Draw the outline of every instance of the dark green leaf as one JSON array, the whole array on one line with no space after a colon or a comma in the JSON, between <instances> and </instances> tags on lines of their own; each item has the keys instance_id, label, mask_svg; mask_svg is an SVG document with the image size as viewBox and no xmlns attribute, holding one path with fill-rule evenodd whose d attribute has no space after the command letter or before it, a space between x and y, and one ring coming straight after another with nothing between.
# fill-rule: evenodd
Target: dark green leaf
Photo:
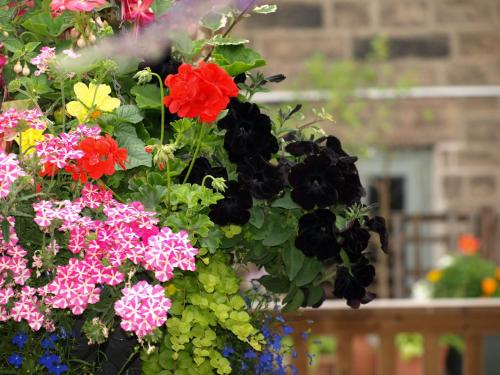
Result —
<instances>
[{"instance_id":1,"label":"dark green leaf","mask_svg":"<svg viewBox=\"0 0 500 375\"><path fill-rule=\"evenodd\" d=\"M10 242L10 225L8 221L4 216L2 219L1 226L2 224L2 233L3 241L7 243Z\"/></svg>"},{"instance_id":2,"label":"dark green leaf","mask_svg":"<svg viewBox=\"0 0 500 375\"><path fill-rule=\"evenodd\" d=\"M22 25L24 28L35 33L46 37L55 38L57 37L68 28L71 26L72 17L71 13L67 12L62 14L57 17L52 17L49 11L42 11L34 14L23 22Z\"/></svg>"},{"instance_id":3,"label":"dark green leaf","mask_svg":"<svg viewBox=\"0 0 500 375\"><path fill-rule=\"evenodd\" d=\"M307 306L312 306L319 302L321 299L324 293L323 288L320 286L313 286L315 287L308 288L308 293L307 300L306 302Z\"/></svg>"},{"instance_id":4,"label":"dark green leaf","mask_svg":"<svg viewBox=\"0 0 500 375\"><path fill-rule=\"evenodd\" d=\"M251 217L249 223L258 229L261 229L264 223L264 210L260 207L254 206L251 210Z\"/></svg>"},{"instance_id":5,"label":"dark green leaf","mask_svg":"<svg viewBox=\"0 0 500 375\"><path fill-rule=\"evenodd\" d=\"M269 275L265 275L258 280L261 285L262 285L268 290L274 293L285 293L289 290L290 284L289 280L285 277L276 277Z\"/></svg>"},{"instance_id":6,"label":"dark green leaf","mask_svg":"<svg viewBox=\"0 0 500 375\"><path fill-rule=\"evenodd\" d=\"M151 154L146 153L144 149L145 144L142 140L138 138L134 127L129 124L121 124L115 131L115 136L120 146L126 148L128 151L128 157L127 162L125 165L127 169L131 169L139 166L143 166L152 167L152 158Z\"/></svg>"},{"instance_id":7,"label":"dark green leaf","mask_svg":"<svg viewBox=\"0 0 500 375\"><path fill-rule=\"evenodd\" d=\"M131 124L136 124L142 121L144 117L142 115L140 110L134 105L121 105L116 111L117 121L124 122L133 123Z\"/></svg>"},{"instance_id":8,"label":"dark green leaf","mask_svg":"<svg viewBox=\"0 0 500 375\"><path fill-rule=\"evenodd\" d=\"M304 301L304 293L299 288L295 293L291 301L286 304L282 309L283 314L284 313L291 312L296 310L301 306Z\"/></svg>"},{"instance_id":9,"label":"dark green leaf","mask_svg":"<svg viewBox=\"0 0 500 375\"><path fill-rule=\"evenodd\" d=\"M317 259L305 257L303 265L300 271L294 280L297 286L303 286L308 284L313 281L322 269L322 265Z\"/></svg>"},{"instance_id":10,"label":"dark green leaf","mask_svg":"<svg viewBox=\"0 0 500 375\"><path fill-rule=\"evenodd\" d=\"M158 86L151 84L141 86L136 86L131 89L131 94L135 96L137 107L144 109L161 109L162 104L161 102L160 89Z\"/></svg>"},{"instance_id":11,"label":"dark green leaf","mask_svg":"<svg viewBox=\"0 0 500 375\"><path fill-rule=\"evenodd\" d=\"M282 208L287 209L295 209L300 208L291 198L291 194L287 191L283 197L277 199L273 202L271 206L274 207Z\"/></svg>"},{"instance_id":12,"label":"dark green leaf","mask_svg":"<svg viewBox=\"0 0 500 375\"><path fill-rule=\"evenodd\" d=\"M301 269L305 260L305 256L301 251L297 250L293 244L290 244L290 246L285 247L282 252L283 260L285 264L288 277L292 280L294 280L298 273Z\"/></svg>"},{"instance_id":13,"label":"dark green leaf","mask_svg":"<svg viewBox=\"0 0 500 375\"><path fill-rule=\"evenodd\" d=\"M213 56L217 63L227 71L232 77L255 68L263 66L266 64L265 60L255 51L240 44L241 45L219 45L214 51Z\"/></svg>"}]
</instances>

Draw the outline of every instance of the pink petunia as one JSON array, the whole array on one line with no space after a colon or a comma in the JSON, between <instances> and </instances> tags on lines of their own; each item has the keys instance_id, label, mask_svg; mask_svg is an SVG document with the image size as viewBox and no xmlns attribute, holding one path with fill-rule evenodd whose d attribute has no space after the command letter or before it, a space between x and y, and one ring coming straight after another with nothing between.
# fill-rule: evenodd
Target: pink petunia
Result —
<instances>
[{"instance_id":1,"label":"pink petunia","mask_svg":"<svg viewBox=\"0 0 500 375\"><path fill-rule=\"evenodd\" d=\"M66 10L88 12L103 6L107 4L106 0L52 0L50 6L53 13L58 13Z\"/></svg>"}]
</instances>

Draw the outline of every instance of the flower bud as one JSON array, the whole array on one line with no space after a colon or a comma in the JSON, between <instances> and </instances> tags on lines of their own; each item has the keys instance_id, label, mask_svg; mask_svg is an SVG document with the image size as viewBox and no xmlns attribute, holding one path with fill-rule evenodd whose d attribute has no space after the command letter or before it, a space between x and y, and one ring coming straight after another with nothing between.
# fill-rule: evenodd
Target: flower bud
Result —
<instances>
[{"instance_id":1,"label":"flower bud","mask_svg":"<svg viewBox=\"0 0 500 375\"><path fill-rule=\"evenodd\" d=\"M153 150L153 146L149 145L148 145L144 147L144 151L149 154L151 154Z\"/></svg>"},{"instance_id":2,"label":"flower bud","mask_svg":"<svg viewBox=\"0 0 500 375\"><path fill-rule=\"evenodd\" d=\"M95 35L94 34L90 34L88 37L89 42L92 44L96 42L96 40L97 40Z\"/></svg>"},{"instance_id":3,"label":"flower bud","mask_svg":"<svg viewBox=\"0 0 500 375\"><path fill-rule=\"evenodd\" d=\"M151 70L148 66L147 68L136 73L133 78L137 80L140 85L145 84L151 81L153 77L152 74Z\"/></svg>"},{"instance_id":4,"label":"flower bud","mask_svg":"<svg viewBox=\"0 0 500 375\"><path fill-rule=\"evenodd\" d=\"M4 31L3 34L4 37L8 37L9 35L10 34L6 31Z\"/></svg>"},{"instance_id":5,"label":"flower bud","mask_svg":"<svg viewBox=\"0 0 500 375\"><path fill-rule=\"evenodd\" d=\"M18 74L22 73L23 68L19 60L14 66L13 69L16 74Z\"/></svg>"},{"instance_id":6,"label":"flower bud","mask_svg":"<svg viewBox=\"0 0 500 375\"><path fill-rule=\"evenodd\" d=\"M72 28L70 31L70 36L75 39L79 37L80 36L80 32L75 28Z\"/></svg>"},{"instance_id":7,"label":"flower bud","mask_svg":"<svg viewBox=\"0 0 500 375\"><path fill-rule=\"evenodd\" d=\"M22 69L22 75L25 76L29 76L31 72L30 71L29 67L27 65L26 63Z\"/></svg>"},{"instance_id":8,"label":"flower bud","mask_svg":"<svg viewBox=\"0 0 500 375\"><path fill-rule=\"evenodd\" d=\"M86 42L84 38L82 37L80 37L77 41L77 46L81 48L84 48L86 46Z\"/></svg>"}]
</instances>

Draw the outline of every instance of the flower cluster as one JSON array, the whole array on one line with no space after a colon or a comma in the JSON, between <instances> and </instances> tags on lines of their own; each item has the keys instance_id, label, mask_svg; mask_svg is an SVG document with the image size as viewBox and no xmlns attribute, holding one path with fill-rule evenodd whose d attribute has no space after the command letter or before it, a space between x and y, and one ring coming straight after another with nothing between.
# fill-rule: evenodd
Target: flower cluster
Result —
<instances>
[{"instance_id":1,"label":"flower cluster","mask_svg":"<svg viewBox=\"0 0 500 375\"><path fill-rule=\"evenodd\" d=\"M140 281L133 286L122 290L122 298L115 303L114 307L117 315L122 318L121 327L127 331L134 331L140 338L149 334L156 328L164 324L167 319L167 313L171 306L171 302L164 294L164 288L159 285L153 286L145 281Z\"/></svg>"},{"instance_id":2,"label":"flower cluster","mask_svg":"<svg viewBox=\"0 0 500 375\"><path fill-rule=\"evenodd\" d=\"M125 275L119 270L123 263L128 261L147 270L153 271L160 282L173 278L173 269L196 270L195 257L198 251L190 245L186 232L175 233L168 228L158 228L155 213L146 211L141 203L122 204L113 199L110 192L88 183L83 189L81 197L73 201L41 201L34 204L35 221L43 231L47 231L52 228L69 234L68 250L79 257L70 258L68 265L58 265L54 271L55 277L47 284L39 288L23 287L17 295L11 286L0 290L1 320L13 319L17 321L24 319L34 330L38 330L46 321L45 317L40 311L40 296L46 306L58 309L70 309L74 315L80 315L85 311L88 305L97 303L100 299L101 285L116 286L124 281ZM8 246L4 246L7 255L0 258L0 269L12 272L16 283L22 285L29 279L30 273L25 259L26 251L16 245L17 237L11 237ZM104 213L106 220L94 220L90 217L81 215L86 208ZM166 314L148 323L156 327L163 324ZM138 335L144 335L147 329L140 325ZM8 311L4 306L13 300L13 308ZM155 293L164 288L158 286L151 290ZM135 330L134 326L123 324L131 330ZM162 306L166 306L164 301L160 301Z\"/></svg>"},{"instance_id":3,"label":"flower cluster","mask_svg":"<svg viewBox=\"0 0 500 375\"><path fill-rule=\"evenodd\" d=\"M39 76L47 71L49 67L49 63L54 59L56 55L55 48L46 46L41 48L41 53L31 60L32 64L37 66L37 70L34 73L35 76Z\"/></svg>"},{"instance_id":4,"label":"flower cluster","mask_svg":"<svg viewBox=\"0 0 500 375\"><path fill-rule=\"evenodd\" d=\"M191 118L199 118L202 123L209 123L215 121L220 113L227 107L230 97L236 97L238 94L238 88L229 75L221 68L217 64L200 62L198 69L188 64L182 64L179 68L177 74L168 75L165 80L165 84L170 90L169 94L165 99L165 105L169 108L170 112L175 113L182 117Z\"/></svg>"},{"instance_id":5,"label":"flower cluster","mask_svg":"<svg viewBox=\"0 0 500 375\"><path fill-rule=\"evenodd\" d=\"M14 140L19 132L25 132L33 131L40 134L46 129L46 122L42 119L43 113L38 109L19 111L14 108L10 108L0 114L0 150L5 150L8 142Z\"/></svg>"},{"instance_id":6,"label":"flower cluster","mask_svg":"<svg viewBox=\"0 0 500 375\"><path fill-rule=\"evenodd\" d=\"M15 154L6 154L0 150L0 199L6 198L9 194L11 185L20 177L27 175L21 168Z\"/></svg>"},{"instance_id":7,"label":"flower cluster","mask_svg":"<svg viewBox=\"0 0 500 375\"><path fill-rule=\"evenodd\" d=\"M128 21L135 22L139 27L143 27L149 24L154 21L155 15L151 8L154 0L121 0L122 4L122 21Z\"/></svg>"},{"instance_id":8,"label":"flower cluster","mask_svg":"<svg viewBox=\"0 0 500 375\"><path fill-rule=\"evenodd\" d=\"M115 171L116 163L125 169L124 163L128 155L127 149L119 148L117 142L107 134L103 136L100 135L101 129L98 127L89 127L81 125L74 130L67 133L62 133L57 137L49 134L45 135L45 139L36 145L36 153L40 157L43 168L41 174L43 176L56 174L59 169L64 168L67 172L71 173L73 179L85 183L89 178L98 179L105 175L112 175Z\"/></svg>"}]
</instances>

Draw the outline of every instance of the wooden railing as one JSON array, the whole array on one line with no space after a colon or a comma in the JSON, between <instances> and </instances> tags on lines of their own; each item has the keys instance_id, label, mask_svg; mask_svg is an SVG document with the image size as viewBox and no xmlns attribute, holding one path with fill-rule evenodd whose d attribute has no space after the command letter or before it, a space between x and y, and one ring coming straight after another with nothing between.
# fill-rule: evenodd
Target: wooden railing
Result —
<instances>
[{"instance_id":1,"label":"wooden railing","mask_svg":"<svg viewBox=\"0 0 500 375\"><path fill-rule=\"evenodd\" d=\"M464 337L466 345L464 356L464 375L484 375L483 336L500 333L500 299L440 299L425 301L419 301L406 299L392 300L379 299L357 310L349 309L342 301L327 301L320 309L305 309L292 314L288 314L287 319L294 328L294 346L298 354L296 365L300 375L308 375L307 343L301 338L300 333L310 330L311 334L330 335L337 337L337 357L335 369L335 375L353 375L352 340L355 336L374 334L381 338L378 357L378 375L396 375L395 360L397 355L394 340L396 334L402 332L418 332L424 335L424 354L423 363L424 375L437 375L441 373L438 342L440 335L448 333L458 334Z\"/></svg>"}]
</instances>

